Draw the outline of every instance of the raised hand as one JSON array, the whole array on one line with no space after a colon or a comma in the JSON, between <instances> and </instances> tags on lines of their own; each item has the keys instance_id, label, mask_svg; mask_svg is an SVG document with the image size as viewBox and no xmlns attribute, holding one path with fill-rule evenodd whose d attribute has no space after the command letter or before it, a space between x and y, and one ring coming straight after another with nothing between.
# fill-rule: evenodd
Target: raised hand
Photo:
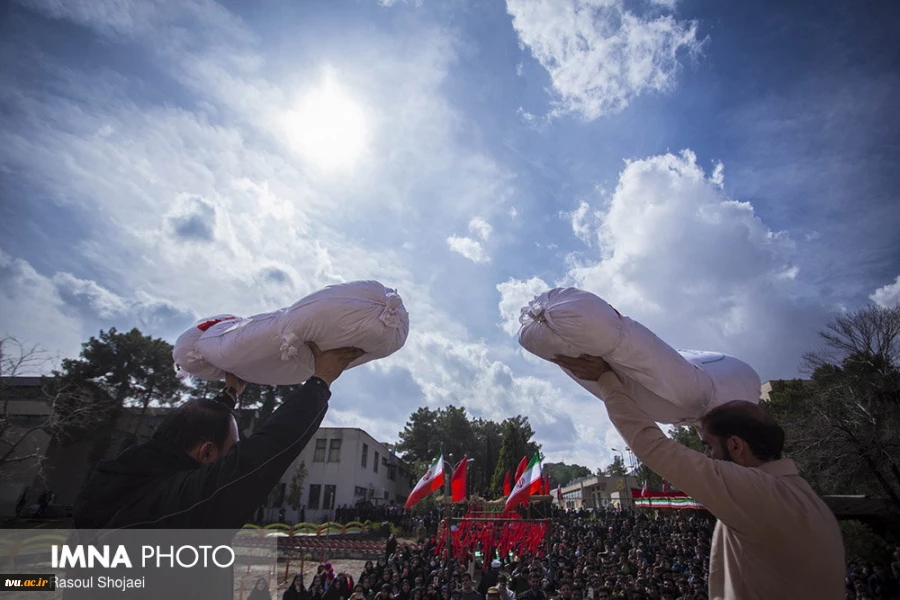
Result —
<instances>
[{"instance_id":1,"label":"raised hand","mask_svg":"<svg viewBox=\"0 0 900 600\"><path fill-rule=\"evenodd\" d=\"M550 361L570 371L576 377L583 380L594 381L598 380L603 374L611 370L610 366L606 362L603 358L596 356L582 355L576 358L559 355L554 355L556 356Z\"/></svg>"},{"instance_id":2,"label":"raised hand","mask_svg":"<svg viewBox=\"0 0 900 600\"><path fill-rule=\"evenodd\" d=\"M306 342L313 354L315 359L315 369L314 376L318 377L324 381L330 386L353 361L365 354L363 350L351 347L339 348L327 351L321 351L314 342Z\"/></svg>"}]
</instances>

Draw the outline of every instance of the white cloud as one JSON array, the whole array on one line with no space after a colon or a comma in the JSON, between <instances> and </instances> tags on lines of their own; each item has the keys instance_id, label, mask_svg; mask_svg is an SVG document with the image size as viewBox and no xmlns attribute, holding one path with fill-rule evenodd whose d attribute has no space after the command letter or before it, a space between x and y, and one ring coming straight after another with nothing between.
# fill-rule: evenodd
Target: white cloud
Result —
<instances>
[{"instance_id":1,"label":"white cloud","mask_svg":"<svg viewBox=\"0 0 900 600\"><path fill-rule=\"evenodd\" d=\"M150 335L166 337L178 334L196 318L189 309L157 297L138 288L127 297L120 296L92 280L75 277L71 273L59 272L49 275L40 274L28 261L11 256L0 249L0 334L11 335L31 344L35 343L63 358L71 358L78 354L80 344L100 329L117 326L121 329L137 326Z\"/></svg>"},{"instance_id":2,"label":"white cloud","mask_svg":"<svg viewBox=\"0 0 900 600\"><path fill-rule=\"evenodd\" d=\"M666 154L626 163L603 217L599 233L601 257L573 254L569 259L569 278L574 285L596 293L625 313L642 322L674 347L704 349L730 353L751 363L764 378L795 376L800 355L815 343L815 331L823 322L827 309L798 282L794 243L785 232L773 232L760 220L749 203L733 200L721 189L720 168L709 178L698 165L694 153L686 151L679 155Z\"/></svg>"},{"instance_id":3,"label":"white cloud","mask_svg":"<svg viewBox=\"0 0 900 600\"><path fill-rule=\"evenodd\" d=\"M57 273L52 280L57 292L62 300L70 307L80 307L85 310L95 313L100 319L108 319L120 315L126 311L128 305L121 297L100 286L94 281L77 278L68 273Z\"/></svg>"},{"instance_id":4,"label":"white cloud","mask_svg":"<svg viewBox=\"0 0 900 600\"><path fill-rule=\"evenodd\" d=\"M486 253L480 242L471 238L466 237L450 236L447 240L448 247L453 251L476 263L484 264L490 262L490 258Z\"/></svg>"},{"instance_id":5,"label":"white cloud","mask_svg":"<svg viewBox=\"0 0 900 600\"><path fill-rule=\"evenodd\" d=\"M492 233L492 226L487 221L480 217L474 217L469 224L469 231L482 239L482 240L487 241Z\"/></svg>"},{"instance_id":6,"label":"white cloud","mask_svg":"<svg viewBox=\"0 0 900 600\"><path fill-rule=\"evenodd\" d=\"M408 415L419 406L463 405L474 415L500 420L514 414L528 415L550 457L592 464L603 440L577 438L563 392L546 378L547 366L528 363L505 341L496 344L471 324L478 316L490 323L495 309L472 302L463 310L450 298L458 289L458 261L444 251L445 238L433 236L433 223L467 223L470 236L456 238L457 251L478 263L490 262L484 243L502 236L488 221L496 214L522 220L529 206L512 207L516 178L490 156L458 143L458 132L465 123L440 92L456 58L456 40L440 29L417 30L400 40L391 35L368 40L366 66L355 70L332 54L346 88L365 91L354 96L371 120L370 152L355 165L354 177L321 177L290 151L290 141L276 125L309 85L319 85L321 72L289 60L282 64L220 5L210 5L212 20L206 24L197 3L180 4L176 15L164 15L150 2L148 21L139 22L140 4L123 2L118 17L41 1L45 14L78 22L117 42L142 46L189 102L183 104L131 97L147 83L135 72L74 71L39 56L43 77L56 88L16 90L6 96L21 102L15 127L0 114L0 163L37 191L91 223L93 230L77 237L70 250L76 267L60 267L0 254L0 328L21 324L14 332L27 341L39 341L69 357L77 355L79 344L100 328L138 326L146 333L173 341L193 319L226 311L244 315L273 310L335 281L370 278L398 287L414 323L405 349L390 358L341 377L341 409L330 416L328 423L369 427L380 439L394 438ZM409 388L384 388L393 399L388 417L369 394L373 374L397 375L409 380ZM205 29L197 39L183 38L178 27L156 27L159 19ZM71 129L44 126L48 122L74 124ZM596 414L598 427L603 425L602 406Z\"/></svg>"},{"instance_id":7,"label":"white cloud","mask_svg":"<svg viewBox=\"0 0 900 600\"><path fill-rule=\"evenodd\" d=\"M391 7L399 3L408 4L412 3L414 7L419 8L423 5L423 0L378 0L378 4L383 7Z\"/></svg>"},{"instance_id":8,"label":"white cloud","mask_svg":"<svg viewBox=\"0 0 900 600\"><path fill-rule=\"evenodd\" d=\"M504 331L510 335L516 335L520 327L519 319L522 309L535 297L547 291L552 287L536 276L525 281L510 279L496 286L501 296L499 304L499 309L502 320L501 325Z\"/></svg>"},{"instance_id":9,"label":"white cloud","mask_svg":"<svg viewBox=\"0 0 900 600\"><path fill-rule=\"evenodd\" d=\"M514 27L519 37L550 75L553 87L560 97L557 109L561 112L578 112L589 120L621 111L636 97L647 92L661 92L673 89L683 54L699 52L703 44L697 38L697 24L654 12L647 15L639 15L626 8L624 0L607 0L600 2L585 0L507 0L507 10L512 15ZM672 2L658 2L669 6Z\"/></svg>"},{"instance_id":10,"label":"white cloud","mask_svg":"<svg viewBox=\"0 0 900 600\"><path fill-rule=\"evenodd\" d=\"M900 276L898 276L894 283L886 285L876 290L869 298L882 308L890 308L900 306Z\"/></svg>"},{"instance_id":11,"label":"white cloud","mask_svg":"<svg viewBox=\"0 0 900 600\"><path fill-rule=\"evenodd\" d=\"M576 210L566 215L570 217L573 232L580 240L589 246L591 246L594 239L596 238L599 221L597 214L588 203L582 200Z\"/></svg>"}]
</instances>

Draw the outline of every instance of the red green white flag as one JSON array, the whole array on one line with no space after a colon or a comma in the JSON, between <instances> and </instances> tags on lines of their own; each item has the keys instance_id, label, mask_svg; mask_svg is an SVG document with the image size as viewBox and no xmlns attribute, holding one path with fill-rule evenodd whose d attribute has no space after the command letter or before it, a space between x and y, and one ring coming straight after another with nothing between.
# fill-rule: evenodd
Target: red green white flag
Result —
<instances>
[{"instance_id":1,"label":"red green white flag","mask_svg":"<svg viewBox=\"0 0 900 600\"><path fill-rule=\"evenodd\" d=\"M543 486L542 470L539 455L536 454L528 464L514 486L504 506L504 512L511 510L520 504L526 502L531 495L536 494L540 494Z\"/></svg>"},{"instance_id":2,"label":"red green white flag","mask_svg":"<svg viewBox=\"0 0 900 600\"><path fill-rule=\"evenodd\" d=\"M441 488L444 482L444 469L443 467L444 461L441 453L432 463L425 475L421 478L408 498L405 505L405 510L410 508L435 491Z\"/></svg>"}]
</instances>

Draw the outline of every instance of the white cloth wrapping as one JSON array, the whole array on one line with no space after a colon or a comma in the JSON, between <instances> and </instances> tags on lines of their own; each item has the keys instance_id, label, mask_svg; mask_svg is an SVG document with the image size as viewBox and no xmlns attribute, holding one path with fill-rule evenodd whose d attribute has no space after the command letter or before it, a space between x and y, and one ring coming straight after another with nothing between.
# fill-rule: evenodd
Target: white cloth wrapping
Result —
<instances>
[{"instance_id":1,"label":"white cloth wrapping","mask_svg":"<svg viewBox=\"0 0 900 600\"><path fill-rule=\"evenodd\" d=\"M391 355L405 344L409 330L408 314L398 293L376 281L357 281L327 287L300 300L288 308L244 318L233 315L221 315L203 320L182 334L175 343L173 354L177 372L206 380L222 380L227 371L248 382L275 385L289 385L306 381L314 372L314 357L305 342L315 342L322 351L342 347L357 347L365 351L364 355L350 364L350 368Z\"/></svg>"},{"instance_id":2,"label":"white cloth wrapping","mask_svg":"<svg viewBox=\"0 0 900 600\"><path fill-rule=\"evenodd\" d=\"M759 403L761 380L753 368L736 358L718 352L675 350L638 322L622 315L597 295L575 288L556 288L537 297L521 310L520 320L519 343L526 350L546 360L551 360L556 354L575 357L584 354L604 357L631 396L656 422L671 424L690 424L698 422L703 415L714 407L732 400L742 400ZM580 380L566 371L577 383L600 398L596 382Z\"/></svg>"}]
</instances>

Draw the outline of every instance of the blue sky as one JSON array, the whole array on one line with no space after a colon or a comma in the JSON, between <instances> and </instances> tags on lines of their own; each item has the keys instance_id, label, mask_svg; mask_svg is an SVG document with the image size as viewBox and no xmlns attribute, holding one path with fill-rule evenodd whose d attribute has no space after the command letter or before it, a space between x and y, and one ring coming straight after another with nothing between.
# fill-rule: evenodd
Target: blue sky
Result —
<instances>
[{"instance_id":1,"label":"blue sky","mask_svg":"<svg viewBox=\"0 0 900 600\"><path fill-rule=\"evenodd\" d=\"M728 352L752 364L764 379L796 376L803 351L816 348L816 332L835 313L875 302L890 306L900 299L900 214L898 207L900 7L891 2L715 2L711 0L299 1L134 0L78 2L23 0L0 3L0 331L66 358L103 327L132 328L172 341L196 319L225 311L247 315L274 310L331 283L373 278L398 288L411 315L411 333L405 349L388 359L350 371L338 382L326 424L361 426L383 440L393 440L415 407L457 404L486 419L527 413L549 459L605 466L619 441L600 403L552 366L524 354L515 340L518 310L537 293L566 284L599 294L675 346Z\"/></svg>"}]
</instances>

